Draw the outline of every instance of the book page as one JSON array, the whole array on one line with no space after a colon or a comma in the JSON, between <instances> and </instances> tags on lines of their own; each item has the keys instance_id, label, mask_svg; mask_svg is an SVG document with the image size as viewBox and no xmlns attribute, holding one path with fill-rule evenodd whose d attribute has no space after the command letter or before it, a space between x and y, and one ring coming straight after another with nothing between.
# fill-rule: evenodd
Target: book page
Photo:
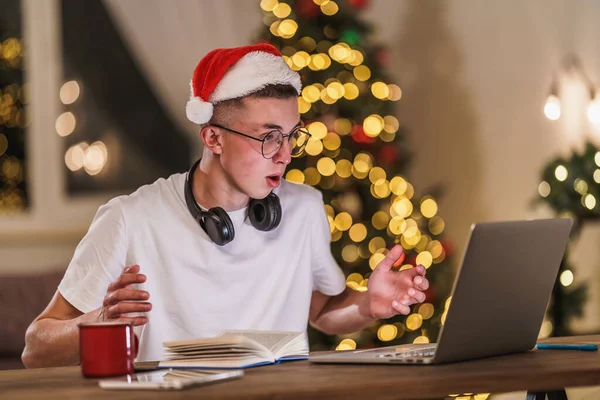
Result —
<instances>
[{"instance_id":1,"label":"book page","mask_svg":"<svg viewBox=\"0 0 600 400\"><path fill-rule=\"evenodd\" d=\"M223 332L218 336L242 336L250 339L262 345L268 349L274 354L278 353L280 349L300 335L302 333L294 332L266 331L256 331L245 330L241 331L227 331Z\"/></svg>"}]
</instances>

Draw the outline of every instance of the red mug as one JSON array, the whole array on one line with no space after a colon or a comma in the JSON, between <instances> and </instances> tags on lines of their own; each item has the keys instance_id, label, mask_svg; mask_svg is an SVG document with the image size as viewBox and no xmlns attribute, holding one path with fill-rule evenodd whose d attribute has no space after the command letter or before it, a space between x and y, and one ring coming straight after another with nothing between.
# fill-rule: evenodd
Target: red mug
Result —
<instances>
[{"instance_id":1,"label":"red mug","mask_svg":"<svg viewBox=\"0 0 600 400\"><path fill-rule=\"evenodd\" d=\"M113 321L115 322L92 322L79 324L80 357L82 373L85 377L104 377L122 375L134 373L134 360L138 353L139 341L133 330L133 324L129 322Z\"/></svg>"}]
</instances>

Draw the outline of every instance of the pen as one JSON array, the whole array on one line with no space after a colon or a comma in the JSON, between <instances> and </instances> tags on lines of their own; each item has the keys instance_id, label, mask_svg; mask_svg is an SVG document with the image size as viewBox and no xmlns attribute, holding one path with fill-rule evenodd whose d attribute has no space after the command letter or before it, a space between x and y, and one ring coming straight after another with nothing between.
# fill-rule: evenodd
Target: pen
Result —
<instances>
[{"instance_id":1,"label":"pen","mask_svg":"<svg viewBox=\"0 0 600 400\"><path fill-rule=\"evenodd\" d=\"M598 346L594 344L537 344L535 349L544 350L570 350L591 351L598 351Z\"/></svg>"}]
</instances>

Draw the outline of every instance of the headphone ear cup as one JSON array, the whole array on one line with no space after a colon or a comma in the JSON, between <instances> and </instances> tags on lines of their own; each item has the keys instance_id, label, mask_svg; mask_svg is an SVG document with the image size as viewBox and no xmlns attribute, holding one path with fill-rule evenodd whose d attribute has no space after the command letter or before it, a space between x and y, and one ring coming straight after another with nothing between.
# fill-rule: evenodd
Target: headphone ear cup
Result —
<instances>
[{"instance_id":1,"label":"headphone ear cup","mask_svg":"<svg viewBox=\"0 0 600 400\"><path fill-rule=\"evenodd\" d=\"M219 207L213 207L203 216L203 222L202 226L207 234L215 244L222 246L232 241L235 235L233 223L225 211Z\"/></svg>"},{"instance_id":2,"label":"headphone ear cup","mask_svg":"<svg viewBox=\"0 0 600 400\"><path fill-rule=\"evenodd\" d=\"M275 229L279 224L281 220L282 212L279 198L276 194L270 193L266 198L258 200L256 199L251 199L249 206L249 218L252 225L257 229L263 231L269 231Z\"/></svg>"}]
</instances>

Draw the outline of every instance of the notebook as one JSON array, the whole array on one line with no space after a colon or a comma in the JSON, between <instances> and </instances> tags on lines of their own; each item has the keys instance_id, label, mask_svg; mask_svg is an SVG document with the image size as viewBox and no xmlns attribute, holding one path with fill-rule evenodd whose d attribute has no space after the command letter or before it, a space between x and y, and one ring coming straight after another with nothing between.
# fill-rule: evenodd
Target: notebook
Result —
<instances>
[{"instance_id":1,"label":"notebook","mask_svg":"<svg viewBox=\"0 0 600 400\"><path fill-rule=\"evenodd\" d=\"M243 330L228 330L215 337L173 341L165 342L165 357L158 364L158 368L186 368L209 369L238 369L278 363L285 361L308 359L308 343L305 333L297 332Z\"/></svg>"}]
</instances>

